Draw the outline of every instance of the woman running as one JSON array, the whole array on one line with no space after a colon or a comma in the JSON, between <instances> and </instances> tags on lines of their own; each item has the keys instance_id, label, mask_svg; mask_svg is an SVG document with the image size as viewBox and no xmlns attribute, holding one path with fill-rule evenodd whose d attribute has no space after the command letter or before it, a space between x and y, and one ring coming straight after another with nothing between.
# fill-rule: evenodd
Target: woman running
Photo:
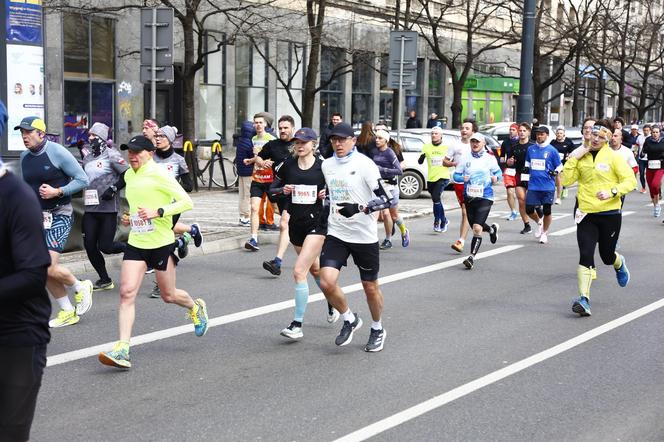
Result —
<instances>
[{"instance_id":1,"label":"woman running","mask_svg":"<svg viewBox=\"0 0 664 442\"><path fill-rule=\"evenodd\" d=\"M83 159L83 167L90 181L88 188L84 192L84 213L82 223L82 229L84 244L87 256L99 277L93 286L93 290L108 290L113 289L114 285L107 271L102 253L113 254L124 252L126 244L114 241L117 225L117 217L120 205L117 194L108 199L100 198L106 189L115 183L118 179L129 167L118 150L108 148L106 141L108 137L109 127L102 123L95 122L89 130L89 140L90 148Z\"/></svg>"},{"instance_id":2,"label":"woman running","mask_svg":"<svg viewBox=\"0 0 664 442\"><path fill-rule=\"evenodd\" d=\"M572 310L581 316L590 316L590 288L592 281L596 276L594 261L595 248L598 244L600 256L604 265L612 265L615 270L618 283L623 288L629 283L630 276L624 257L615 251L620 232L622 216L621 209L621 197L635 189L637 185L635 175L623 158L608 146L613 132L606 127L594 126L592 130L592 138L590 146L584 145L573 152L564 166L562 181L563 186L569 186L578 181L577 201L578 205L575 215L577 226L577 239L580 255L577 277L579 296L573 303Z\"/></svg>"},{"instance_id":3,"label":"woman running","mask_svg":"<svg viewBox=\"0 0 664 442\"><path fill-rule=\"evenodd\" d=\"M289 197L285 210L290 215L289 222L290 241L293 245L298 256L295 263L293 274L295 281L295 307L294 318L290 325L281 331L281 335L295 340L303 337L302 327L304 315L308 301L309 291L307 280L308 271L319 285L319 257L327 230L327 211L322 210L325 197L325 180L321 168L323 159L315 155L317 135L312 129L304 127L298 130L294 136L294 158L286 159L276 173L277 177L270 189L271 194L283 194ZM339 317L339 313L328 304L328 322L333 324ZM276 187L283 183L283 188Z\"/></svg>"},{"instance_id":4,"label":"woman running","mask_svg":"<svg viewBox=\"0 0 664 442\"><path fill-rule=\"evenodd\" d=\"M664 175L664 139L661 135L661 128L658 126L651 126L651 136L645 140L641 155L648 158L646 173L646 179L648 186L653 207L653 216L658 218L661 214L660 198L661 186L661 182Z\"/></svg>"}]
</instances>

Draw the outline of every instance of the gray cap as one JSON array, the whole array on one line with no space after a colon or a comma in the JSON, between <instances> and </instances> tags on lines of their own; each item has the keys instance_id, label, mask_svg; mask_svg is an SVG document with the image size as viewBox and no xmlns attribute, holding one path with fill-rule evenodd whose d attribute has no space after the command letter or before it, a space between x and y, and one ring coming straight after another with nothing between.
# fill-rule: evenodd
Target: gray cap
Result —
<instances>
[{"instance_id":1,"label":"gray cap","mask_svg":"<svg viewBox=\"0 0 664 442\"><path fill-rule=\"evenodd\" d=\"M169 126L167 125L160 128L160 131L165 135L171 145L175 140L177 135L177 131L178 129L174 126Z\"/></svg>"},{"instance_id":2,"label":"gray cap","mask_svg":"<svg viewBox=\"0 0 664 442\"><path fill-rule=\"evenodd\" d=\"M471 134L470 140L485 141L485 137L480 133L478 132Z\"/></svg>"},{"instance_id":3,"label":"gray cap","mask_svg":"<svg viewBox=\"0 0 664 442\"><path fill-rule=\"evenodd\" d=\"M90 128L88 132L95 135L104 141L108 140L108 136L110 128L106 125L103 123L99 122L95 122Z\"/></svg>"}]
</instances>

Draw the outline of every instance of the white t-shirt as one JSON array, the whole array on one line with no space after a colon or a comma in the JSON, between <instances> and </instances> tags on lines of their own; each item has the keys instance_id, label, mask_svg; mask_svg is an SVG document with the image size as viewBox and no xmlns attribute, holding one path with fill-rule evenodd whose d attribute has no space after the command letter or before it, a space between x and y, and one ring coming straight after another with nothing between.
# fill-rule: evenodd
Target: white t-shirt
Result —
<instances>
[{"instance_id":1,"label":"white t-shirt","mask_svg":"<svg viewBox=\"0 0 664 442\"><path fill-rule=\"evenodd\" d=\"M457 164L458 165L462 157L466 155L470 155L471 150L470 145L459 141L448 148L446 156L447 159ZM453 182L457 182L453 179L452 180Z\"/></svg>"},{"instance_id":2,"label":"white t-shirt","mask_svg":"<svg viewBox=\"0 0 664 442\"><path fill-rule=\"evenodd\" d=\"M637 167L638 165L636 161L633 153L632 150L627 147L623 145L616 151L621 157L625 158L625 159L630 167L630 168Z\"/></svg>"},{"instance_id":3,"label":"white t-shirt","mask_svg":"<svg viewBox=\"0 0 664 442\"><path fill-rule=\"evenodd\" d=\"M326 182L331 205L328 221L328 234L348 243L370 244L378 242L376 218L372 214L358 213L348 219L339 214L337 204L344 202L354 203L364 205L376 197L373 190L378 187L378 182L381 178L378 168L372 160L354 150L350 157L346 160L333 157L326 159L321 166Z\"/></svg>"},{"instance_id":4,"label":"white t-shirt","mask_svg":"<svg viewBox=\"0 0 664 442\"><path fill-rule=\"evenodd\" d=\"M642 152L645 141L648 137L646 137L646 136L642 134L638 136L637 141L638 146L639 146L637 154L638 155L640 156L641 152ZM647 160L647 155L643 155L645 156L641 159L643 160Z\"/></svg>"}]
</instances>

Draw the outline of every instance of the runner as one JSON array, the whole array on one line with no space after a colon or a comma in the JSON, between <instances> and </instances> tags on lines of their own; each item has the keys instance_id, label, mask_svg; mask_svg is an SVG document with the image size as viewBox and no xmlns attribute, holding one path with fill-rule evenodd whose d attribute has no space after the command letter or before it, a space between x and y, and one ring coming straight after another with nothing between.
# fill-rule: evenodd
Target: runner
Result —
<instances>
[{"instance_id":1,"label":"runner","mask_svg":"<svg viewBox=\"0 0 664 442\"><path fill-rule=\"evenodd\" d=\"M49 322L49 326L53 328L76 324L92 305L93 284L90 280L81 281L74 277L70 270L59 264L60 255L64 250L73 222L73 208L71 202L72 195L85 189L90 182L85 172L68 150L59 144L46 140L46 125L39 117L26 117L13 129L20 130L26 150L21 153L21 166L23 178L38 196L42 208L44 236L51 259L46 286L60 308L56 317ZM76 306L72 305L68 294L73 292Z\"/></svg>"},{"instance_id":2,"label":"runner","mask_svg":"<svg viewBox=\"0 0 664 442\"><path fill-rule=\"evenodd\" d=\"M623 144L623 131L618 129L614 129L609 145L616 152L626 161L628 165L633 171L636 175L638 173L639 167L632 150Z\"/></svg>"},{"instance_id":3,"label":"runner","mask_svg":"<svg viewBox=\"0 0 664 442\"><path fill-rule=\"evenodd\" d=\"M379 261L379 249L376 220L371 213L390 206L390 196L382 189L380 173L376 165L367 157L357 152L352 128L347 123L340 123L331 130L330 136L334 152L333 157L327 159L323 162L322 169L327 184L330 201L330 212L328 220L328 233L325 239L320 257L321 273L321 288L328 301L337 311L342 312L344 323L340 333L335 340L337 346L347 346L352 340L354 332L363 325L360 316L350 310L346 297L338 284L341 267L346 266L348 257L352 256L358 269L373 321L368 342L364 350L370 352L377 352L383 349L386 334L381 321L384 299L378 283Z\"/></svg>"},{"instance_id":4,"label":"runner","mask_svg":"<svg viewBox=\"0 0 664 442\"><path fill-rule=\"evenodd\" d=\"M510 214L505 219L509 221L513 221L517 219L519 215L516 209L516 196L515 191L516 183L515 172L513 173L513 168L510 168L510 174L505 173L507 170L507 153L512 151L519 141L518 129L519 125L515 123L510 125L509 134L509 138L504 140L501 146L501 155L500 160L503 171L504 185L506 189L507 200L510 210Z\"/></svg>"},{"instance_id":5,"label":"runner","mask_svg":"<svg viewBox=\"0 0 664 442\"><path fill-rule=\"evenodd\" d=\"M103 199L102 195L108 187L115 184L120 176L127 170L128 166L121 154L115 149L110 149L107 143L109 127L96 121L89 130L89 142L90 148L87 155L83 159L83 167L90 182L88 188L84 192L84 212L82 224L82 232L86 253L99 278L94 284L94 290L109 290L115 287L107 271L103 254L115 254L125 252L126 243L114 241L117 227L117 218L120 205L119 199L116 194L111 198Z\"/></svg>"},{"instance_id":6,"label":"runner","mask_svg":"<svg viewBox=\"0 0 664 442\"><path fill-rule=\"evenodd\" d=\"M561 160L563 167L568 157L575 148L574 144L570 139L566 138L565 127L561 125L557 127L555 132L556 138L549 143L558 151L560 160ZM568 190L561 185L561 177L559 174L556 178L556 195L555 204L561 204L561 200L566 198L568 195Z\"/></svg>"},{"instance_id":7,"label":"runner","mask_svg":"<svg viewBox=\"0 0 664 442\"><path fill-rule=\"evenodd\" d=\"M461 158L470 152L470 147L469 140L472 134L478 131L477 125L473 119L465 119L462 124L460 131L461 141L455 145L450 146L442 165L448 167L457 167ZM454 190L461 210L460 235L459 239L450 247L460 253L462 253L469 228L467 213L464 203L464 185L463 181L457 182L453 176Z\"/></svg>"},{"instance_id":8,"label":"runner","mask_svg":"<svg viewBox=\"0 0 664 442\"><path fill-rule=\"evenodd\" d=\"M401 236L402 247L408 247L410 243L410 234L405 222L399 213L398 201L400 194L398 186L398 180L394 180L393 198L395 194L398 202L389 208L389 213L392 220L392 229L391 233L393 237L395 233L395 226L399 228ZM393 138L389 138L387 145L395 154L400 168L403 172L405 165L405 160L403 154L401 145Z\"/></svg>"},{"instance_id":9,"label":"runner","mask_svg":"<svg viewBox=\"0 0 664 442\"><path fill-rule=\"evenodd\" d=\"M385 232L385 238L379 247L382 250L392 249L393 245L391 240L395 223L390 212L390 208L396 208L398 204L399 192L397 185L397 177L403 174L397 157L394 151L388 147L390 136L388 132L383 130L376 131L375 143L376 147L371 150L370 156L378 168L383 180L383 187L391 196L391 203L390 207L381 210ZM402 247L408 247L410 239L407 228L402 238ZM403 226L403 220L399 223Z\"/></svg>"},{"instance_id":10,"label":"runner","mask_svg":"<svg viewBox=\"0 0 664 442\"><path fill-rule=\"evenodd\" d=\"M563 167L557 150L547 142L549 131L546 126L539 126L535 129L536 137L536 144L529 147L527 152L523 172L529 174L528 187L526 198L526 214L538 224L535 236L541 244L548 244L548 232L552 219L552 212L551 208L554 201L556 186L556 179ZM537 206L542 206L543 217L535 211Z\"/></svg>"},{"instance_id":11,"label":"runner","mask_svg":"<svg viewBox=\"0 0 664 442\"><path fill-rule=\"evenodd\" d=\"M154 268L162 299L168 303L173 303L188 309L197 336L204 336L208 327L208 318L206 304L201 298L193 300L187 292L175 287L175 277L177 258L174 254L174 234L172 230L172 216L191 209L193 205L191 200L179 183L167 172L153 161L151 153L155 148L147 137L137 136L121 146L122 150L128 150L129 161L131 168L125 173L126 189L126 196L131 214L122 218L123 225L132 226L121 270L121 278L119 316L119 340L110 351L99 353L99 361L103 364L120 368L130 368L130 338L135 316L135 299L148 266Z\"/></svg>"},{"instance_id":12,"label":"runner","mask_svg":"<svg viewBox=\"0 0 664 442\"><path fill-rule=\"evenodd\" d=\"M418 164L423 164L424 160L427 159L427 170L428 174L427 183L427 188L431 196L433 204L433 210L434 218L433 231L439 233L443 233L447 231L449 222L445 215L442 199L443 192L449 182L450 175L449 168L443 165L443 163L448 151L448 146L442 144L442 138L443 132L441 128L436 126L431 129L431 138L432 142L423 146L422 153L418 159Z\"/></svg>"},{"instance_id":13,"label":"runner","mask_svg":"<svg viewBox=\"0 0 664 442\"><path fill-rule=\"evenodd\" d=\"M646 184L646 171L648 162L647 155L642 154L642 152L646 139L650 137L651 133L651 125L647 124L643 126L643 134L639 135L636 143L638 148L636 153L636 157L638 162L639 170L639 181L641 186L640 193L647 193Z\"/></svg>"},{"instance_id":14,"label":"runner","mask_svg":"<svg viewBox=\"0 0 664 442\"><path fill-rule=\"evenodd\" d=\"M530 141L531 129L529 123L520 123L518 131L519 139L518 143L513 146L511 150L506 153L507 157L506 163L505 176L514 178L506 178L506 181L514 182L519 207L519 211L524 227L520 232L522 234L532 233L532 229L529 222L526 210L526 196L528 184L528 174L524 172L525 164L525 158L529 147L535 143Z\"/></svg>"},{"instance_id":15,"label":"runner","mask_svg":"<svg viewBox=\"0 0 664 442\"><path fill-rule=\"evenodd\" d=\"M579 247L580 257L577 273L579 296L573 303L572 310L581 316L590 316L590 288L592 281L596 276L594 261L595 248L599 244L599 251L603 264L613 265L618 283L621 287L625 287L631 278L623 255L616 254L615 249L619 236L622 218L620 197L636 189L636 180L633 173L623 159L609 148L608 144L612 131L604 127L595 126L592 130L592 141L590 147L584 146L575 150L566 163L564 168L562 180L564 186L569 186L578 181L577 201L578 205L575 216L577 227L577 242Z\"/></svg>"},{"instance_id":16,"label":"runner","mask_svg":"<svg viewBox=\"0 0 664 442\"><path fill-rule=\"evenodd\" d=\"M315 155L317 135L312 129L304 127L298 130L294 136L294 158L286 159L276 174L283 186L277 189L277 179L271 188L271 194L285 194L288 198L284 212L289 214L289 223L290 241L293 245L298 256L295 263L293 273L295 281L295 307L294 318L290 325L281 331L281 335L293 339L303 338L302 325L310 291L307 282L307 271L311 274L320 287L320 268L319 257L327 230L327 212L323 210L323 201L325 197L325 179L321 169L323 158ZM328 322L332 323L338 321L339 313L328 304Z\"/></svg>"},{"instance_id":17,"label":"runner","mask_svg":"<svg viewBox=\"0 0 664 442\"><path fill-rule=\"evenodd\" d=\"M658 218L661 214L660 198L661 186L661 182L664 175L664 139L661 135L661 128L658 126L651 126L651 136L646 140L642 151L642 155L648 158L646 177L652 203L653 203L653 216Z\"/></svg>"},{"instance_id":18,"label":"runner","mask_svg":"<svg viewBox=\"0 0 664 442\"><path fill-rule=\"evenodd\" d=\"M463 156L455 170L454 175L455 182L464 182L464 199L469 221L473 231L473 238L471 244L471 254L462 262L467 269L473 269L474 261L482 242L482 232L489 232L491 244L496 244L499 225L495 223L490 226L485 224L493 203L494 196L492 186L501 178L502 174L495 156L486 150L486 142L484 136L479 133L474 133L470 138L471 151Z\"/></svg>"}]
</instances>

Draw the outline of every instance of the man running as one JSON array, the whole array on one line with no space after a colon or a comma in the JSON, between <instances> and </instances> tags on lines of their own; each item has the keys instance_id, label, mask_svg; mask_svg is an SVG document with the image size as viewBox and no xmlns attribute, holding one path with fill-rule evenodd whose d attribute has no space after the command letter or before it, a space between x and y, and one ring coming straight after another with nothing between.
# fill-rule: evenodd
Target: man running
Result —
<instances>
[{"instance_id":1,"label":"man running","mask_svg":"<svg viewBox=\"0 0 664 442\"><path fill-rule=\"evenodd\" d=\"M503 174L504 185L506 189L507 202L510 209L510 214L505 219L509 221L512 221L517 219L519 215L516 209L516 196L515 192L516 182L516 171L514 167L507 167L508 152L512 152L512 151L519 141L518 131L519 125L515 123L510 125L508 138L504 140L501 146L501 156L500 161L501 165L504 169Z\"/></svg>"},{"instance_id":2,"label":"man running","mask_svg":"<svg viewBox=\"0 0 664 442\"><path fill-rule=\"evenodd\" d=\"M449 147L443 163L447 167L457 167L460 163L461 158L470 152L470 147L469 140L472 134L478 131L477 125L473 119L465 119L461 126L460 133L461 138L460 142ZM450 247L456 251L462 253L469 228L468 219L464 202L464 181L457 182L453 176L454 189L461 211L460 234L459 239Z\"/></svg>"},{"instance_id":3,"label":"man running","mask_svg":"<svg viewBox=\"0 0 664 442\"><path fill-rule=\"evenodd\" d=\"M524 171L525 165L525 158L529 147L534 144L530 139L531 133L531 126L527 123L520 123L518 130L519 140L507 154L505 176L514 176L514 180L520 215L525 227L519 232L522 234L527 234L532 232L528 217L526 210L526 194L528 186L528 174Z\"/></svg>"},{"instance_id":4,"label":"man running","mask_svg":"<svg viewBox=\"0 0 664 442\"><path fill-rule=\"evenodd\" d=\"M646 139L650 137L651 133L651 125L647 124L643 128L643 133L637 137L636 143L637 147L636 158L638 162L639 170L639 181L641 186L640 193L647 193L646 184L646 179L645 172L647 168L648 160L647 155L641 153L642 152Z\"/></svg>"},{"instance_id":5,"label":"man running","mask_svg":"<svg viewBox=\"0 0 664 442\"><path fill-rule=\"evenodd\" d=\"M566 138L565 127L561 125L557 127L555 132L556 138L549 143L558 151L559 157L563 165L563 167L568 157L575 148L574 142L568 138ZM561 200L566 198L568 194L568 190L561 185L561 177L559 174L556 178L556 198L554 202L558 205L561 204Z\"/></svg>"},{"instance_id":6,"label":"man running","mask_svg":"<svg viewBox=\"0 0 664 442\"><path fill-rule=\"evenodd\" d=\"M575 214L575 220L577 224L577 240L580 256L577 274L579 297L573 302L572 311L582 316L590 316L590 288L592 281L596 276L594 261L595 248L599 244L599 253L604 264L613 266L618 283L622 287L626 287L631 277L623 256L615 252L620 231L622 218L620 197L636 188L636 178L625 161L607 145L612 133L609 128L596 126L592 130L592 141L590 147L584 145L573 152L564 167L562 181L564 186L569 186L578 181L578 190L577 194L578 208Z\"/></svg>"},{"instance_id":7,"label":"man running","mask_svg":"<svg viewBox=\"0 0 664 442\"><path fill-rule=\"evenodd\" d=\"M124 150L128 150L130 169L125 173L126 189L126 197L129 204L130 215L122 218L123 225L131 226L127 248L125 252L121 270L121 278L119 316L119 340L110 351L99 353L99 361L103 364L120 368L130 368L130 339L135 317L135 300L146 270L148 266L154 268L162 299L167 303L173 303L188 309L188 315L194 324L194 331L197 336L204 336L208 327L208 316L205 302L199 298L194 301L186 291L176 288L175 283L176 264L178 259L174 254L174 234L172 230L172 216L191 209L193 205L191 199L173 176L154 162L151 157L155 147L151 141L143 136L136 136L120 147Z\"/></svg>"},{"instance_id":8,"label":"man running","mask_svg":"<svg viewBox=\"0 0 664 442\"><path fill-rule=\"evenodd\" d=\"M487 225L486 223L494 198L492 186L499 180L502 174L495 157L486 150L486 142L484 136L479 133L475 133L470 136L471 151L463 156L455 170L454 175L455 182L464 182L464 199L469 222L473 230L473 238L471 244L471 254L462 262L467 269L473 269L474 261L482 242L482 232L489 232L491 244L495 244L497 240L498 224Z\"/></svg>"},{"instance_id":9,"label":"man running","mask_svg":"<svg viewBox=\"0 0 664 442\"><path fill-rule=\"evenodd\" d=\"M330 201L330 212L328 220L328 233L324 243L320 257L321 273L321 288L329 303L343 315L344 324L334 343L339 346L345 346L351 342L355 331L363 325L360 317L349 308L346 297L338 284L341 267L347 265L348 256L352 256L359 273L372 317L371 333L364 350L368 352L377 352L383 349L386 334L381 321L384 299L378 283L379 261L379 249L376 219L370 213L390 206L390 196L382 189L380 172L371 159L357 152L353 130L347 123L340 123L332 129L330 136L334 152L333 156L323 162L322 169L328 189Z\"/></svg>"},{"instance_id":10,"label":"man running","mask_svg":"<svg viewBox=\"0 0 664 442\"><path fill-rule=\"evenodd\" d=\"M450 175L449 168L443 165L444 160L448 152L448 146L442 144L443 130L436 126L431 129L431 138L432 142L423 146L422 153L418 159L418 163L422 164L426 158L428 175L427 182L427 188L431 196L433 204L433 212L434 218L433 231L439 233L444 233L448 230L449 221L445 216L442 195L445 188L449 182Z\"/></svg>"},{"instance_id":11,"label":"man running","mask_svg":"<svg viewBox=\"0 0 664 442\"><path fill-rule=\"evenodd\" d=\"M90 280L80 281L66 267L59 264L60 256L63 252L73 224L73 207L71 203L72 195L81 191L89 185L89 179L85 172L68 150L59 144L46 140L46 125L39 117L26 117L14 129L20 131L26 149L21 155L21 165L23 178L38 196L42 210L45 241L51 257L51 264L48 269L47 288L58 304L60 310L56 317L48 323L53 328L76 324L92 305L93 284ZM76 306L72 305L69 297L70 293L74 294Z\"/></svg>"},{"instance_id":12,"label":"man running","mask_svg":"<svg viewBox=\"0 0 664 442\"><path fill-rule=\"evenodd\" d=\"M539 126L535 129L536 135L536 144L529 147L526 155L524 172L529 174L528 187L526 198L526 212L531 219L536 222L538 226L535 235L541 244L548 244L548 232L552 219L552 212L551 208L554 201L556 185L556 178L562 169L562 164L557 150L547 142L550 130L545 126ZM535 211L538 206L542 206L543 218Z\"/></svg>"}]
</instances>

